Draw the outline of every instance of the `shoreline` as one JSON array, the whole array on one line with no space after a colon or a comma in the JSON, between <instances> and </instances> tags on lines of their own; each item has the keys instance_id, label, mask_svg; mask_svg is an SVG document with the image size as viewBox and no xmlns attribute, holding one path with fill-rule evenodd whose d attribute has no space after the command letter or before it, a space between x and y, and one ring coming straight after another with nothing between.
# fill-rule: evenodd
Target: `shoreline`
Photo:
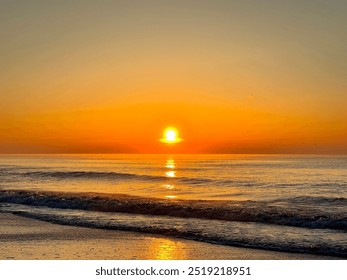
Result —
<instances>
[{"instance_id":1,"label":"shoreline","mask_svg":"<svg viewBox=\"0 0 347 280\"><path fill-rule=\"evenodd\" d=\"M107 260L205 260L215 260L219 259L232 260L331 260L340 258L331 256L307 254L291 253L219 245L184 239L166 237L154 234L86 228L74 226L59 225L6 213L0 213L1 226L0 231L0 260Z\"/></svg>"}]
</instances>

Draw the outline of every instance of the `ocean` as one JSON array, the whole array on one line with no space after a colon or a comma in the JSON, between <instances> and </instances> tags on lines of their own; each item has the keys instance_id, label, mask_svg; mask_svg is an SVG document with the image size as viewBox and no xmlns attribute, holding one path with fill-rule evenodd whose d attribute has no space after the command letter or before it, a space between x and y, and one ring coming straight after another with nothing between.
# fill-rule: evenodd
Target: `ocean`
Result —
<instances>
[{"instance_id":1,"label":"ocean","mask_svg":"<svg viewBox=\"0 0 347 280\"><path fill-rule=\"evenodd\" d=\"M133 155L0 155L0 211L60 224L96 228L151 233L229 246L237 246L278 251L329 255L347 258L347 156L288 155Z\"/></svg>"}]
</instances>

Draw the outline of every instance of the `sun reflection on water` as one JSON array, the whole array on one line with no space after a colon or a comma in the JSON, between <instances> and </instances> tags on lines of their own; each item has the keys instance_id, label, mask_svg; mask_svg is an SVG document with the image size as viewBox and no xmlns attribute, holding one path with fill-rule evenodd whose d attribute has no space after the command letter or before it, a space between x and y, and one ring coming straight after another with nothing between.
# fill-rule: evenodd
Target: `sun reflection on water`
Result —
<instances>
[{"instance_id":1,"label":"sun reflection on water","mask_svg":"<svg viewBox=\"0 0 347 280\"><path fill-rule=\"evenodd\" d=\"M174 199L178 197L174 195L173 195L166 195L165 198L170 199Z\"/></svg>"},{"instance_id":2,"label":"sun reflection on water","mask_svg":"<svg viewBox=\"0 0 347 280\"><path fill-rule=\"evenodd\" d=\"M165 171L165 175L169 181L170 179L177 177L176 176L176 171L174 170L176 166L175 163L174 159L170 158L166 160L165 167L170 170ZM162 187L168 190L174 190L175 188L175 187L170 181L166 182L168 183L162 185ZM177 196L169 193L170 194L165 195L164 197L167 199L173 199L177 198Z\"/></svg>"},{"instance_id":3,"label":"sun reflection on water","mask_svg":"<svg viewBox=\"0 0 347 280\"><path fill-rule=\"evenodd\" d=\"M169 171L165 172L165 173L167 177L171 177L171 178L175 177L175 171Z\"/></svg>"},{"instance_id":4,"label":"sun reflection on water","mask_svg":"<svg viewBox=\"0 0 347 280\"><path fill-rule=\"evenodd\" d=\"M186 257L186 252L183 247L182 243L178 241L175 241L163 238L154 238L151 243L149 247L149 255L150 255L152 259L161 260L170 260L185 259Z\"/></svg>"},{"instance_id":5,"label":"sun reflection on water","mask_svg":"<svg viewBox=\"0 0 347 280\"><path fill-rule=\"evenodd\" d=\"M167 189L174 189L174 185L168 184L164 184L163 187Z\"/></svg>"},{"instance_id":6,"label":"sun reflection on water","mask_svg":"<svg viewBox=\"0 0 347 280\"><path fill-rule=\"evenodd\" d=\"M175 163L173 159L168 159L166 162L166 163L165 167L170 169L174 169L175 167Z\"/></svg>"}]
</instances>

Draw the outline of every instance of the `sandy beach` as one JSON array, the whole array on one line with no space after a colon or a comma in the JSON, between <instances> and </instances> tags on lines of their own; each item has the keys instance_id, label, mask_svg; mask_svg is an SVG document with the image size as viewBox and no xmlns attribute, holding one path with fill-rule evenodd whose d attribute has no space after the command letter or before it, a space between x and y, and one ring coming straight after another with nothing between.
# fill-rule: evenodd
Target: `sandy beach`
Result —
<instances>
[{"instance_id":1,"label":"sandy beach","mask_svg":"<svg viewBox=\"0 0 347 280\"><path fill-rule=\"evenodd\" d=\"M0 255L0 259L4 260L13 259L45 259L52 260L56 259L75 260L79 259L83 260L106 259L123 259L132 260L157 259L168 260L172 259L181 260L188 259L192 260L197 259L336 259L332 257L304 254L296 254L263 250L223 246L175 238L169 238L157 235L120 231L112 231L69 226L58 225L4 213L0 213L0 244L1 248Z\"/></svg>"}]
</instances>

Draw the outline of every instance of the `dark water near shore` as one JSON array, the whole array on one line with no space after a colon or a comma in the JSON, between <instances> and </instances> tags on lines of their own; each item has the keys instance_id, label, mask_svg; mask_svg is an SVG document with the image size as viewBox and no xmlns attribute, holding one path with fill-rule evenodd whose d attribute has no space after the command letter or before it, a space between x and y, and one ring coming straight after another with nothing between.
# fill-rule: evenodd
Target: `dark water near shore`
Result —
<instances>
[{"instance_id":1,"label":"dark water near shore","mask_svg":"<svg viewBox=\"0 0 347 280\"><path fill-rule=\"evenodd\" d=\"M299 252L347 257L347 157L341 156L247 155L78 155L71 156L63 155L7 156L0 157L0 210L47 221L80 226L155 233L221 244L293 252Z\"/></svg>"}]
</instances>

